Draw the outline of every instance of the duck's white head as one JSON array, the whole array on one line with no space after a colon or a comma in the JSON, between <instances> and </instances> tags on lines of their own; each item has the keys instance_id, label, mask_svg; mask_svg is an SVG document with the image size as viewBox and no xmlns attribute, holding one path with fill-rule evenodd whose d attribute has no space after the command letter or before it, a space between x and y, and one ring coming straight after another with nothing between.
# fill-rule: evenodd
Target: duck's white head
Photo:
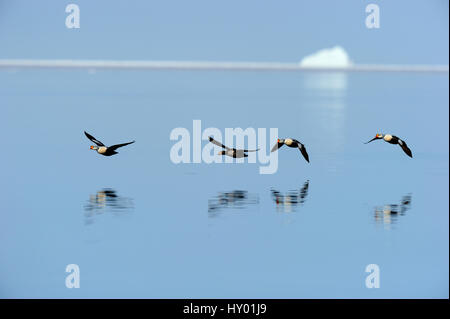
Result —
<instances>
[{"instance_id":1,"label":"duck's white head","mask_svg":"<svg viewBox=\"0 0 450 319\"><path fill-rule=\"evenodd\" d=\"M277 143L284 143L285 140L283 139L279 139L278 138Z\"/></svg>"},{"instance_id":2,"label":"duck's white head","mask_svg":"<svg viewBox=\"0 0 450 319\"><path fill-rule=\"evenodd\" d=\"M91 145L90 148L92 150L98 150L99 147L97 146Z\"/></svg>"}]
</instances>

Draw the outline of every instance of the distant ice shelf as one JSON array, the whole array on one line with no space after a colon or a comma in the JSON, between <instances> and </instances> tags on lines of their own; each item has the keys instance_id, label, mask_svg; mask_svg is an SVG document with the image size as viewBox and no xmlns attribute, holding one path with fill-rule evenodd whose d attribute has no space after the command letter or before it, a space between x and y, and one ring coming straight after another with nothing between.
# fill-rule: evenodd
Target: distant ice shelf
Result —
<instances>
[{"instance_id":1,"label":"distant ice shelf","mask_svg":"<svg viewBox=\"0 0 450 319\"><path fill-rule=\"evenodd\" d=\"M209 70L213 71L217 70L230 71L283 71L306 72L412 72L435 73L449 73L449 65L408 65L386 64L354 64L347 66L306 66L299 63L273 62L246 62L182 61L130 60L84 60L62 59L0 59L0 68L13 69L86 69L91 70L110 69L133 70Z\"/></svg>"}]
</instances>

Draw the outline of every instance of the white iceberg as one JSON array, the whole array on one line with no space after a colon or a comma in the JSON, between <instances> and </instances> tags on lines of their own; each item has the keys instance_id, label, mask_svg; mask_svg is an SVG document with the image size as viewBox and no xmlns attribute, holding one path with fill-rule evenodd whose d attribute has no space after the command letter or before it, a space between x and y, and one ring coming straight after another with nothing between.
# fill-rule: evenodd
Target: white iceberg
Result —
<instances>
[{"instance_id":1,"label":"white iceberg","mask_svg":"<svg viewBox=\"0 0 450 319\"><path fill-rule=\"evenodd\" d=\"M334 46L336 47L323 49L317 52L307 56L303 58L300 62L300 66L311 67L348 67L353 64L344 48L338 46Z\"/></svg>"}]
</instances>

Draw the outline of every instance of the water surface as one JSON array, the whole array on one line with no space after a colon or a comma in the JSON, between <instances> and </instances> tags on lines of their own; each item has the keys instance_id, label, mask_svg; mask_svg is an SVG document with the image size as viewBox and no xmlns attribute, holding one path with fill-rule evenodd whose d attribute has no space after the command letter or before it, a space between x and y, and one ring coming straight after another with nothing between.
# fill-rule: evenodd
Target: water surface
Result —
<instances>
[{"instance_id":1,"label":"water surface","mask_svg":"<svg viewBox=\"0 0 450 319\"><path fill-rule=\"evenodd\" d=\"M448 75L379 74L328 74L193 72L142 72L12 71L0 73L2 156L0 160L0 226L0 296L8 298L409 298L448 298L449 266L448 198L449 172ZM259 175L259 164L172 164L169 155L172 144L168 136L175 127L184 127L191 131L193 120L202 120L202 128L278 128L280 137L296 137L307 146L311 162L307 163L296 149L279 149L279 166L276 175ZM136 139L136 143L117 150L120 154L107 158L90 151L84 129L106 144L121 143ZM380 141L365 145L377 133L392 133L404 139L413 151L414 159L407 157L399 147ZM73 263L80 266L80 289L66 289L65 284L65 266ZM367 264L380 265L380 289L366 289Z\"/></svg>"}]
</instances>

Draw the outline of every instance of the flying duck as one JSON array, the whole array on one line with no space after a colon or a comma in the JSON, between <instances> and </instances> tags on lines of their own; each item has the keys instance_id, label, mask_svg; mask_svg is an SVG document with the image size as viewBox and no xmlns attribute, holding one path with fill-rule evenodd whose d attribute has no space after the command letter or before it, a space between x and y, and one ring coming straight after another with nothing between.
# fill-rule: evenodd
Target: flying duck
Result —
<instances>
[{"instance_id":1,"label":"flying duck","mask_svg":"<svg viewBox=\"0 0 450 319\"><path fill-rule=\"evenodd\" d=\"M286 145L292 148L299 148L300 151L307 162L309 163L309 157L305 147L302 143L297 140L289 138L285 139L279 139L277 140L277 144L274 145L271 151L272 152L276 151L277 150L284 145Z\"/></svg>"},{"instance_id":2,"label":"flying duck","mask_svg":"<svg viewBox=\"0 0 450 319\"><path fill-rule=\"evenodd\" d=\"M260 149L252 150L240 149L230 148L213 139L212 137L209 137L209 141L214 144L224 149L217 154L220 155L224 155L229 156L235 158L239 158L248 157L248 156L247 152L255 152L259 150Z\"/></svg>"},{"instance_id":3,"label":"flying duck","mask_svg":"<svg viewBox=\"0 0 450 319\"><path fill-rule=\"evenodd\" d=\"M404 141L397 137L393 135L387 134L376 134L376 136L374 138L364 144L367 144L373 141L378 139L382 139L387 142L391 144L398 144L407 155L412 158L413 157L412 154L411 150L409 149L405 141Z\"/></svg>"},{"instance_id":4,"label":"flying duck","mask_svg":"<svg viewBox=\"0 0 450 319\"><path fill-rule=\"evenodd\" d=\"M100 154L106 156L111 156L117 154L116 149L134 143L135 141L130 142L121 144L113 145L108 147L98 140L91 135L86 132L84 132L87 137L88 138L93 142L97 145L96 146L92 145L90 147L91 150L95 150Z\"/></svg>"}]
</instances>

